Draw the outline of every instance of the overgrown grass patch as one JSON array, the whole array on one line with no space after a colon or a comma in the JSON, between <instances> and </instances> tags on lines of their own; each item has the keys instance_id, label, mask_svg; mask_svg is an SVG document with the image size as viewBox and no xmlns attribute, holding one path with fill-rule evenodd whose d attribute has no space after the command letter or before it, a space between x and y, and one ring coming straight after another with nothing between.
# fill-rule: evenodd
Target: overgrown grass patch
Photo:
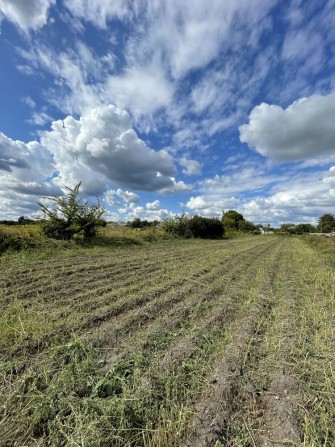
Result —
<instances>
[{"instance_id":1,"label":"overgrown grass patch","mask_svg":"<svg viewBox=\"0 0 335 447\"><path fill-rule=\"evenodd\" d=\"M268 384L268 373L283 366L292 370L303 386L304 400L300 414L305 446L328 447L335 445L331 421L334 416L333 331L335 283L333 269L321 253L303 243L303 238L239 237L225 241L187 240L162 241L152 244L145 241L128 245L84 247L68 244L66 250L38 250L7 254L1 258L0 331L4 335L0 340L0 446L63 446L170 447L179 445L195 412L196 403L211 385L211 373L234 345L238 352L234 373L239 381L233 388L235 402L230 408L228 441L222 445L249 446L261 420L259 402ZM299 334L292 349L293 356L285 357L285 334L289 311L293 311L292 332ZM238 339L243 330L243 319L248 313L255 322L254 333L240 345ZM255 389L251 395L247 387L250 383ZM282 353L286 364L280 365Z\"/></svg>"},{"instance_id":2,"label":"overgrown grass patch","mask_svg":"<svg viewBox=\"0 0 335 447\"><path fill-rule=\"evenodd\" d=\"M17 345L22 345L27 344L29 351L29 344L35 344L39 342L43 336L47 335L52 330L52 324L50 320L50 316L47 309L41 310L33 306L24 306L23 302L16 299L13 299L3 311L0 317L0 331L1 335L0 340L0 350L10 346L12 350Z\"/></svg>"},{"instance_id":3,"label":"overgrown grass patch","mask_svg":"<svg viewBox=\"0 0 335 447\"><path fill-rule=\"evenodd\" d=\"M334 323L335 319L335 277L334 270L329 268L323 256L317 254L327 249L333 244L325 241L315 243L308 238L308 242L314 249L298 244L294 262L299 273L301 296L299 315L299 335L294 354L298 360L293 367L300 377L304 394L304 405L300 412L304 423L303 447L315 446L330 447L335 445L335 432L334 428L335 412L335 367L334 363L335 355L335 347L334 343L335 335ZM304 263L300 263L303 252Z\"/></svg>"},{"instance_id":4,"label":"overgrown grass patch","mask_svg":"<svg viewBox=\"0 0 335 447\"><path fill-rule=\"evenodd\" d=\"M221 328L215 327L205 336L200 336L198 348L193 354L186 358L168 375L156 370L156 361L164 352L165 346L172 334L164 334L162 341L156 344L157 350L153 350L149 355L133 354L113 365L102 377L99 372L103 363L99 356L99 352L88 342L75 338L66 344L53 347L46 353L39 355L33 365L27 368L19 378L11 383L9 371L1 371L5 392L1 397L2 405L0 412L3 439L6 445L10 445L13 438L20 445L32 445L34 439L40 445L54 445L145 446L168 445L184 427L191 410L195 397L201 388L203 379L218 347L224 341Z\"/></svg>"}]
</instances>

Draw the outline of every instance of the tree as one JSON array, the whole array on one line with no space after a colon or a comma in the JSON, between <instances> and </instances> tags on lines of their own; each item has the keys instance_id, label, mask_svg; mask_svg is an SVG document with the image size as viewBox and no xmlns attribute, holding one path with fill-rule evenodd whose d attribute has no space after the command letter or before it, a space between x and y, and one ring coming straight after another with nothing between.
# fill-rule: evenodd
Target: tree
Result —
<instances>
[{"instance_id":1,"label":"tree","mask_svg":"<svg viewBox=\"0 0 335 447\"><path fill-rule=\"evenodd\" d=\"M311 233L316 231L315 226L311 225L313 224L304 223L300 223L295 226L295 229L298 234L299 233L303 234L304 233Z\"/></svg>"},{"instance_id":2,"label":"tree","mask_svg":"<svg viewBox=\"0 0 335 447\"><path fill-rule=\"evenodd\" d=\"M291 234L295 234L296 232L296 225L293 223L283 223L282 225L281 223L280 231L283 232Z\"/></svg>"},{"instance_id":3,"label":"tree","mask_svg":"<svg viewBox=\"0 0 335 447\"><path fill-rule=\"evenodd\" d=\"M242 214L241 214L234 210L230 210L228 211L223 213L222 220L223 225L226 230L233 230L237 231L241 229L243 229L239 227L244 225L241 223L245 221L245 220Z\"/></svg>"},{"instance_id":4,"label":"tree","mask_svg":"<svg viewBox=\"0 0 335 447\"><path fill-rule=\"evenodd\" d=\"M81 201L78 197L81 181L73 189L66 187L69 192L68 195L60 197L56 196L47 197L50 201L54 202L55 207L50 209L47 205L38 203L44 213L43 232L46 236L57 239L69 240L76 236L86 239L96 236L98 227L103 226L106 222L101 218L105 212L99 201L95 204L90 206L87 202Z\"/></svg>"},{"instance_id":5,"label":"tree","mask_svg":"<svg viewBox=\"0 0 335 447\"><path fill-rule=\"evenodd\" d=\"M318 221L318 225L317 229L322 233L329 233L335 230L335 219L333 215L328 213L326 213L320 217Z\"/></svg>"},{"instance_id":6,"label":"tree","mask_svg":"<svg viewBox=\"0 0 335 447\"><path fill-rule=\"evenodd\" d=\"M248 233L254 233L259 234L260 232L258 228L253 223L253 222L246 220L242 219L244 220L239 221L238 227L240 231Z\"/></svg>"},{"instance_id":7,"label":"tree","mask_svg":"<svg viewBox=\"0 0 335 447\"><path fill-rule=\"evenodd\" d=\"M25 216L20 216L18 219L18 224L21 225L30 224L35 222L31 219L24 217Z\"/></svg>"}]
</instances>

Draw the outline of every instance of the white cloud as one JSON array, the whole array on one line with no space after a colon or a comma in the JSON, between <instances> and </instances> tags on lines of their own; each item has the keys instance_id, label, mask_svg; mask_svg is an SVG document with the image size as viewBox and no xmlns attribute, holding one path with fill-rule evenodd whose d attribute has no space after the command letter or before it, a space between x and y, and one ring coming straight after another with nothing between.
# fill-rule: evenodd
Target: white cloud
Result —
<instances>
[{"instance_id":1,"label":"white cloud","mask_svg":"<svg viewBox=\"0 0 335 447\"><path fill-rule=\"evenodd\" d=\"M20 65L19 69L29 75L39 73L43 70L50 74L54 77L54 86L50 87L47 92L44 92L45 99L64 113L75 114L82 114L103 103L108 102L108 97L103 87L103 83L106 79L111 69L110 64L110 59L114 57L109 51L100 57L95 54L94 51L81 41L76 41L75 48L58 53L54 50L38 42L28 50L19 49L17 53L26 61L26 65Z\"/></svg>"},{"instance_id":2,"label":"white cloud","mask_svg":"<svg viewBox=\"0 0 335 447\"><path fill-rule=\"evenodd\" d=\"M164 188L160 190L160 193L169 195L167 194L184 193L189 191L192 189L192 185L186 183L182 181L178 181L173 177L170 178L172 185Z\"/></svg>"},{"instance_id":3,"label":"white cloud","mask_svg":"<svg viewBox=\"0 0 335 447\"><path fill-rule=\"evenodd\" d=\"M335 167L331 167L327 172L318 173L302 174L292 181L289 181L278 186L278 191L267 197L257 197L242 205L240 210L250 219L258 222L273 223L278 226L284 222L302 222L315 223L318 217L325 213L334 213L335 201Z\"/></svg>"},{"instance_id":4,"label":"white cloud","mask_svg":"<svg viewBox=\"0 0 335 447\"><path fill-rule=\"evenodd\" d=\"M263 103L252 110L249 117L249 123L240 126L240 141L247 143L262 155L278 161L297 160L315 157L331 152L335 152L335 92L326 96L317 95L307 98L303 98L295 102L286 109L273 105Z\"/></svg>"},{"instance_id":5,"label":"white cloud","mask_svg":"<svg viewBox=\"0 0 335 447\"><path fill-rule=\"evenodd\" d=\"M44 112L34 112L29 120L26 121L29 123L38 126L43 126L48 123L50 123L53 119L51 116Z\"/></svg>"},{"instance_id":6,"label":"white cloud","mask_svg":"<svg viewBox=\"0 0 335 447\"><path fill-rule=\"evenodd\" d=\"M175 170L171 156L165 151L155 151L151 149L139 138L133 129L128 113L111 105L94 108L86 115L77 120L70 115L63 120L52 122L52 130L43 132L41 140L42 144L53 154L55 167L60 173L56 181L60 185L72 185L80 180L85 180L85 187L94 188L94 193L102 193L105 189L105 185L108 181L137 190L155 191L173 187L175 182L169 177L174 174Z\"/></svg>"},{"instance_id":7,"label":"white cloud","mask_svg":"<svg viewBox=\"0 0 335 447\"><path fill-rule=\"evenodd\" d=\"M182 170L182 172L186 175L190 176L195 175L200 175L201 173L201 165L198 161L194 160L188 159L185 157L183 157L179 162L185 169Z\"/></svg>"},{"instance_id":8,"label":"white cloud","mask_svg":"<svg viewBox=\"0 0 335 447\"><path fill-rule=\"evenodd\" d=\"M0 172L4 172L8 173L19 180L26 181L36 180L39 177L43 177L52 173L52 158L49 152L44 149L38 142L34 141L27 143L20 141L16 141L9 138L7 136L0 132Z\"/></svg>"},{"instance_id":9,"label":"white cloud","mask_svg":"<svg viewBox=\"0 0 335 447\"><path fill-rule=\"evenodd\" d=\"M127 204L132 203L137 203L139 200L139 196L136 194L132 192L126 191L124 191L119 188L116 190L116 194L126 202Z\"/></svg>"},{"instance_id":10,"label":"white cloud","mask_svg":"<svg viewBox=\"0 0 335 447\"><path fill-rule=\"evenodd\" d=\"M99 28L106 28L108 21L116 18L121 19L125 19L130 14L129 1L125 0L63 0L66 7L72 15L81 19L92 23Z\"/></svg>"},{"instance_id":11,"label":"white cloud","mask_svg":"<svg viewBox=\"0 0 335 447\"><path fill-rule=\"evenodd\" d=\"M263 163L261 166L257 161L250 159L244 162L240 161L237 165L229 165L229 171L223 175L218 175L218 174L211 178L206 178L200 181L199 182L199 190L207 194L220 195L224 195L239 194L250 191L260 191L272 183L285 180L287 176L280 174L269 173L267 169L267 164Z\"/></svg>"},{"instance_id":12,"label":"white cloud","mask_svg":"<svg viewBox=\"0 0 335 447\"><path fill-rule=\"evenodd\" d=\"M191 197L187 203L186 206L190 209L195 210L199 210L204 209L208 207L208 205L202 196L198 196L196 197Z\"/></svg>"},{"instance_id":13,"label":"white cloud","mask_svg":"<svg viewBox=\"0 0 335 447\"><path fill-rule=\"evenodd\" d=\"M201 215L206 216L221 216L223 210L227 209L231 209L236 207L240 204L239 200L232 196L228 197L224 197L219 195L207 194L209 195L203 195L189 198L191 199L184 205L189 209L192 210L192 213Z\"/></svg>"},{"instance_id":14,"label":"white cloud","mask_svg":"<svg viewBox=\"0 0 335 447\"><path fill-rule=\"evenodd\" d=\"M120 106L130 109L135 116L139 116L145 114L150 114L163 107L167 107L172 100L174 91L172 86L161 67L156 64L149 64L144 67L135 67L127 69L124 73L118 76L110 76L106 81L104 94L114 103Z\"/></svg>"},{"instance_id":15,"label":"white cloud","mask_svg":"<svg viewBox=\"0 0 335 447\"><path fill-rule=\"evenodd\" d=\"M155 202L148 202L146 205L146 209L149 210L159 210L160 208L160 201L158 200L153 201Z\"/></svg>"},{"instance_id":16,"label":"white cloud","mask_svg":"<svg viewBox=\"0 0 335 447\"><path fill-rule=\"evenodd\" d=\"M139 41L137 35L129 49L132 58L137 50L140 55L152 55L162 54L174 79L179 79L192 70L205 67L218 55L229 39L230 30L237 22L250 29L249 42L257 41L258 37L262 30L260 24L269 11L274 2L261 0L241 0L237 2L233 0L213 0L209 9L207 3L202 0L197 0L190 2L181 2L177 0L171 0L167 2L155 1L147 1L147 13L148 25L142 35L143 40ZM151 30L149 35L147 29Z\"/></svg>"},{"instance_id":17,"label":"white cloud","mask_svg":"<svg viewBox=\"0 0 335 447\"><path fill-rule=\"evenodd\" d=\"M128 206L132 206L137 203L139 202L139 196L136 194L132 192L122 190L122 189L118 188L117 190L109 190L104 193L105 199L108 204L112 206L121 206L122 204L118 198L117 200L117 196L123 200L123 207L125 203L127 207Z\"/></svg>"},{"instance_id":18,"label":"white cloud","mask_svg":"<svg viewBox=\"0 0 335 447\"><path fill-rule=\"evenodd\" d=\"M124 189L107 190L107 185L112 182L117 185L144 191L156 191L166 194L185 192L190 190L191 186L174 178L175 169L172 157L164 150L155 151L146 145L137 135L132 127L131 120L127 112L110 105L95 108L78 119L69 116L64 119L52 123L50 131L40 131L41 142L35 141L28 142L14 141L0 133L0 176L3 194L13 205L13 209L38 210L36 203L42 195L61 194L66 186L72 187L82 180L82 193L89 195L99 195L105 193L104 199L108 205L121 206L134 214L139 198L138 194ZM155 218L162 217L167 214L159 209L160 205L159 200L147 204L145 212L155 212Z\"/></svg>"},{"instance_id":19,"label":"white cloud","mask_svg":"<svg viewBox=\"0 0 335 447\"><path fill-rule=\"evenodd\" d=\"M328 170L323 170L311 172L300 171L299 168L290 171L287 176L280 178L271 186L270 190L256 191L249 192L248 196L233 195L228 191L221 190L219 184L220 178L214 178L214 183L206 182L202 184L203 195L190 198L186 205L194 213L206 216L219 215L223 210L234 209L242 213L245 218L256 223L268 223L278 226L285 222L304 222L315 223L319 216L327 212L333 214L335 206L335 165ZM273 176L265 171L264 175L264 183L270 184Z\"/></svg>"},{"instance_id":20,"label":"white cloud","mask_svg":"<svg viewBox=\"0 0 335 447\"><path fill-rule=\"evenodd\" d=\"M122 206L122 202L116 197L116 190L109 190L104 193L105 202L106 201L108 205L113 206L118 206L118 207Z\"/></svg>"},{"instance_id":21,"label":"white cloud","mask_svg":"<svg viewBox=\"0 0 335 447\"><path fill-rule=\"evenodd\" d=\"M12 22L26 32L30 29L36 30L46 25L48 18L48 12L50 7L55 4L56 0L0 0L0 10L7 19Z\"/></svg>"},{"instance_id":22,"label":"white cloud","mask_svg":"<svg viewBox=\"0 0 335 447\"><path fill-rule=\"evenodd\" d=\"M122 220L126 221L130 221L136 218L141 218L139 219L151 221L156 220L161 221L168 217L173 217L174 214L170 211L166 209L159 209L161 208L153 209L149 209L139 206L126 210L123 216L122 215Z\"/></svg>"},{"instance_id":23,"label":"white cloud","mask_svg":"<svg viewBox=\"0 0 335 447\"><path fill-rule=\"evenodd\" d=\"M21 101L29 107L33 109L34 108L36 107L36 103L35 102L31 97L27 96L21 98Z\"/></svg>"},{"instance_id":24,"label":"white cloud","mask_svg":"<svg viewBox=\"0 0 335 447\"><path fill-rule=\"evenodd\" d=\"M321 34L314 31L304 29L300 29L291 32L287 35L282 48L282 59L290 63L294 62L295 63L300 62L300 69L306 73L317 73L321 71L325 63L326 59L324 52L324 40ZM309 45L305 45L307 41Z\"/></svg>"},{"instance_id":25,"label":"white cloud","mask_svg":"<svg viewBox=\"0 0 335 447\"><path fill-rule=\"evenodd\" d=\"M0 214L4 219L9 217L16 218L21 215L30 215L38 209L37 202L42 195L47 195L60 194L61 192L57 186L52 184L50 178L53 172L52 158L51 154L36 141L25 143L21 141L15 141L9 138L0 132L0 183L1 181L0 202L4 208L0 207Z\"/></svg>"},{"instance_id":26,"label":"white cloud","mask_svg":"<svg viewBox=\"0 0 335 447\"><path fill-rule=\"evenodd\" d=\"M236 93L241 91L240 86L244 85L249 97L258 79L263 80L268 66L266 54L260 64L258 57L252 57L253 63L245 62L246 68L241 67L241 59L234 55L234 64L225 62L224 66L214 68L214 74L207 79L186 98L179 101L183 86L179 83L193 70L202 70L228 50L240 55L240 49L246 45L243 35L248 32L248 47L253 48L267 25L267 15L276 0L225 0L213 0L210 9L204 0L196 0L191 3L174 0L167 2L152 0L145 0L141 3L121 0L64 0L63 3L75 21L88 21L97 27L107 31L111 21L120 20L131 26L132 32L124 35L120 41L119 30L112 34L108 32L108 39L117 40L122 54L122 60L110 51L104 55L96 54L81 42L77 42L74 49L57 53L36 41L35 49L25 53L28 65L20 65L20 70L31 74L32 66L36 72L41 68L54 75L56 87L48 90L45 95L48 101L59 108L64 114L82 114L99 105L111 103L128 110L131 114L137 127L145 132L156 129L155 114L164 113L165 124L173 124L177 131L189 125L181 120L191 108L197 113L205 112L212 116L207 120L199 123L191 138L181 142L184 147L204 147L203 138L205 134L210 136L236 124L240 116L240 110L229 110L230 107L242 109L241 101ZM219 112L224 119L213 116Z\"/></svg>"}]
</instances>

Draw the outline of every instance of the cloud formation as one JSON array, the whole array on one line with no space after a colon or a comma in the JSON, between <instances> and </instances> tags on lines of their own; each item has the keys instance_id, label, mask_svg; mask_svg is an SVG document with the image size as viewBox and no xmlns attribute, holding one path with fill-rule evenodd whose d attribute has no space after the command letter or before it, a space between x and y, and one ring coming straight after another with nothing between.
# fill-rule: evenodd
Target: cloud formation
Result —
<instances>
[{"instance_id":1,"label":"cloud formation","mask_svg":"<svg viewBox=\"0 0 335 447\"><path fill-rule=\"evenodd\" d=\"M30 29L35 30L43 27L48 22L48 12L51 6L55 4L56 0L0 0L0 12L10 21L26 32Z\"/></svg>"},{"instance_id":2,"label":"cloud formation","mask_svg":"<svg viewBox=\"0 0 335 447\"><path fill-rule=\"evenodd\" d=\"M65 6L73 16L75 16L85 21L90 22L99 28L106 29L108 21L116 18L123 19L127 17L130 13L129 4L129 0L112 0L114 1L106 0L63 0Z\"/></svg>"},{"instance_id":3,"label":"cloud formation","mask_svg":"<svg viewBox=\"0 0 335 447\"><path fill-rule=\"evenodd\" d=\"M146 205L146 209L149 210L159 210L160 208L160 201L158 200L153 201L155 202L148 202Z\"/></svg>"},{"instance_id":4,"label":"cloud formation","mask_svg":"<svg viewBox=\"0 0 335 447\"><path fill-rule=\"evenodd\" d=\"M250 114L248 123L239 127L240 135L240 141L246 143L264 156L277 161L291 161L317 157L326 153L335 152L335 92L326 96L315 95L308 98L303 98L295 102L285 109L279 106L263 103L253 109Z\"/></svg>"},{"instance_id":5,"label":"cloud formation","mask_svg":"<svg viewBox=\"0 0 335 447\"><path fill-rule=\"evenodd\" d=\"M61 194L61 189L52 183L51 178L53 171L53 162L51 154L36 141L25 143L21 141L16 141L9 138L0 131L0 181L1 185L0 194L0 201L2 205L0 211L4 210L4 217L7 217L30 214L38 210L37 201L44 195L56 195Z\"/></svg>"},{"instance_id":6,"label":"cloud formation","mask_svg":"<svg viewBox=\"0 0 335 447\"><path fill-rule=\"evenodd\" d=\"M188 159L185 157L183 157L180 161L180 165L184 167L185 168L181 171L186 175L189 176L196 175L200 175L201 173L201 165L198 161L194 160Z\"/></svg>"},{"instance_id":7,"label":"cloud formation","mask_svg":"<svg viewBox=\"0 0 335 447\"><path fill-rule=\"evenodd\" d=\"M53 154L55 167L59 172L57 183L63 186L73 184L84 178L87 189L94 189L94 193L104 192L107 181L133 189L145 191L155 191L171 187L175 184L172 178L176 171L171 157L165 150L155 151L150 148L138 137L131 124L131 120L127 112L112 105L94 108L86 115L76 119L71 116L66 117L63 121L59 120L52 123L52 130L44 132L41 139L42 144Z\"/></svg>"}]
</instances>

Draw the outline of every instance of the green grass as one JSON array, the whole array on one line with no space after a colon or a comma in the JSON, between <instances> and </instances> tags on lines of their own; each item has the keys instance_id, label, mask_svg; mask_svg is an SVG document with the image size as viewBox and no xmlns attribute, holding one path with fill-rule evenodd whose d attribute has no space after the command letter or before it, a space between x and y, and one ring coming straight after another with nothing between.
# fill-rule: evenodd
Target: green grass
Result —
<instances>
[{"instance_id":1,"label":"green grass","mask_svg":"<svg viewBox=\"0 0 335 447\"><path fill-rule=\"evenodd\" d=\"M302 397L295 415L301 433L300 446L330 447L335 444L333 428L334 400L334 271L328 253L298 237L286 238L268 236L238 238L219 241L189 240L161 240L153 244L143 240L138 243L91 246L66 245L66 249L37 250L9 253L1 257L0 294L0 446L120 446L167 447L187 444L191 426L199 408L214 404L220 419L220 387L211 398L213 373L229 360L235 372L224 380L227 399L222 430L215 433L214 445L227 447L260 445L268 423L266 399L273 371L291 374L297 382ZM295 334L288 344L288 332ZM250 384L256 391L250 394Z\"/></svg>"}]
</instances>

